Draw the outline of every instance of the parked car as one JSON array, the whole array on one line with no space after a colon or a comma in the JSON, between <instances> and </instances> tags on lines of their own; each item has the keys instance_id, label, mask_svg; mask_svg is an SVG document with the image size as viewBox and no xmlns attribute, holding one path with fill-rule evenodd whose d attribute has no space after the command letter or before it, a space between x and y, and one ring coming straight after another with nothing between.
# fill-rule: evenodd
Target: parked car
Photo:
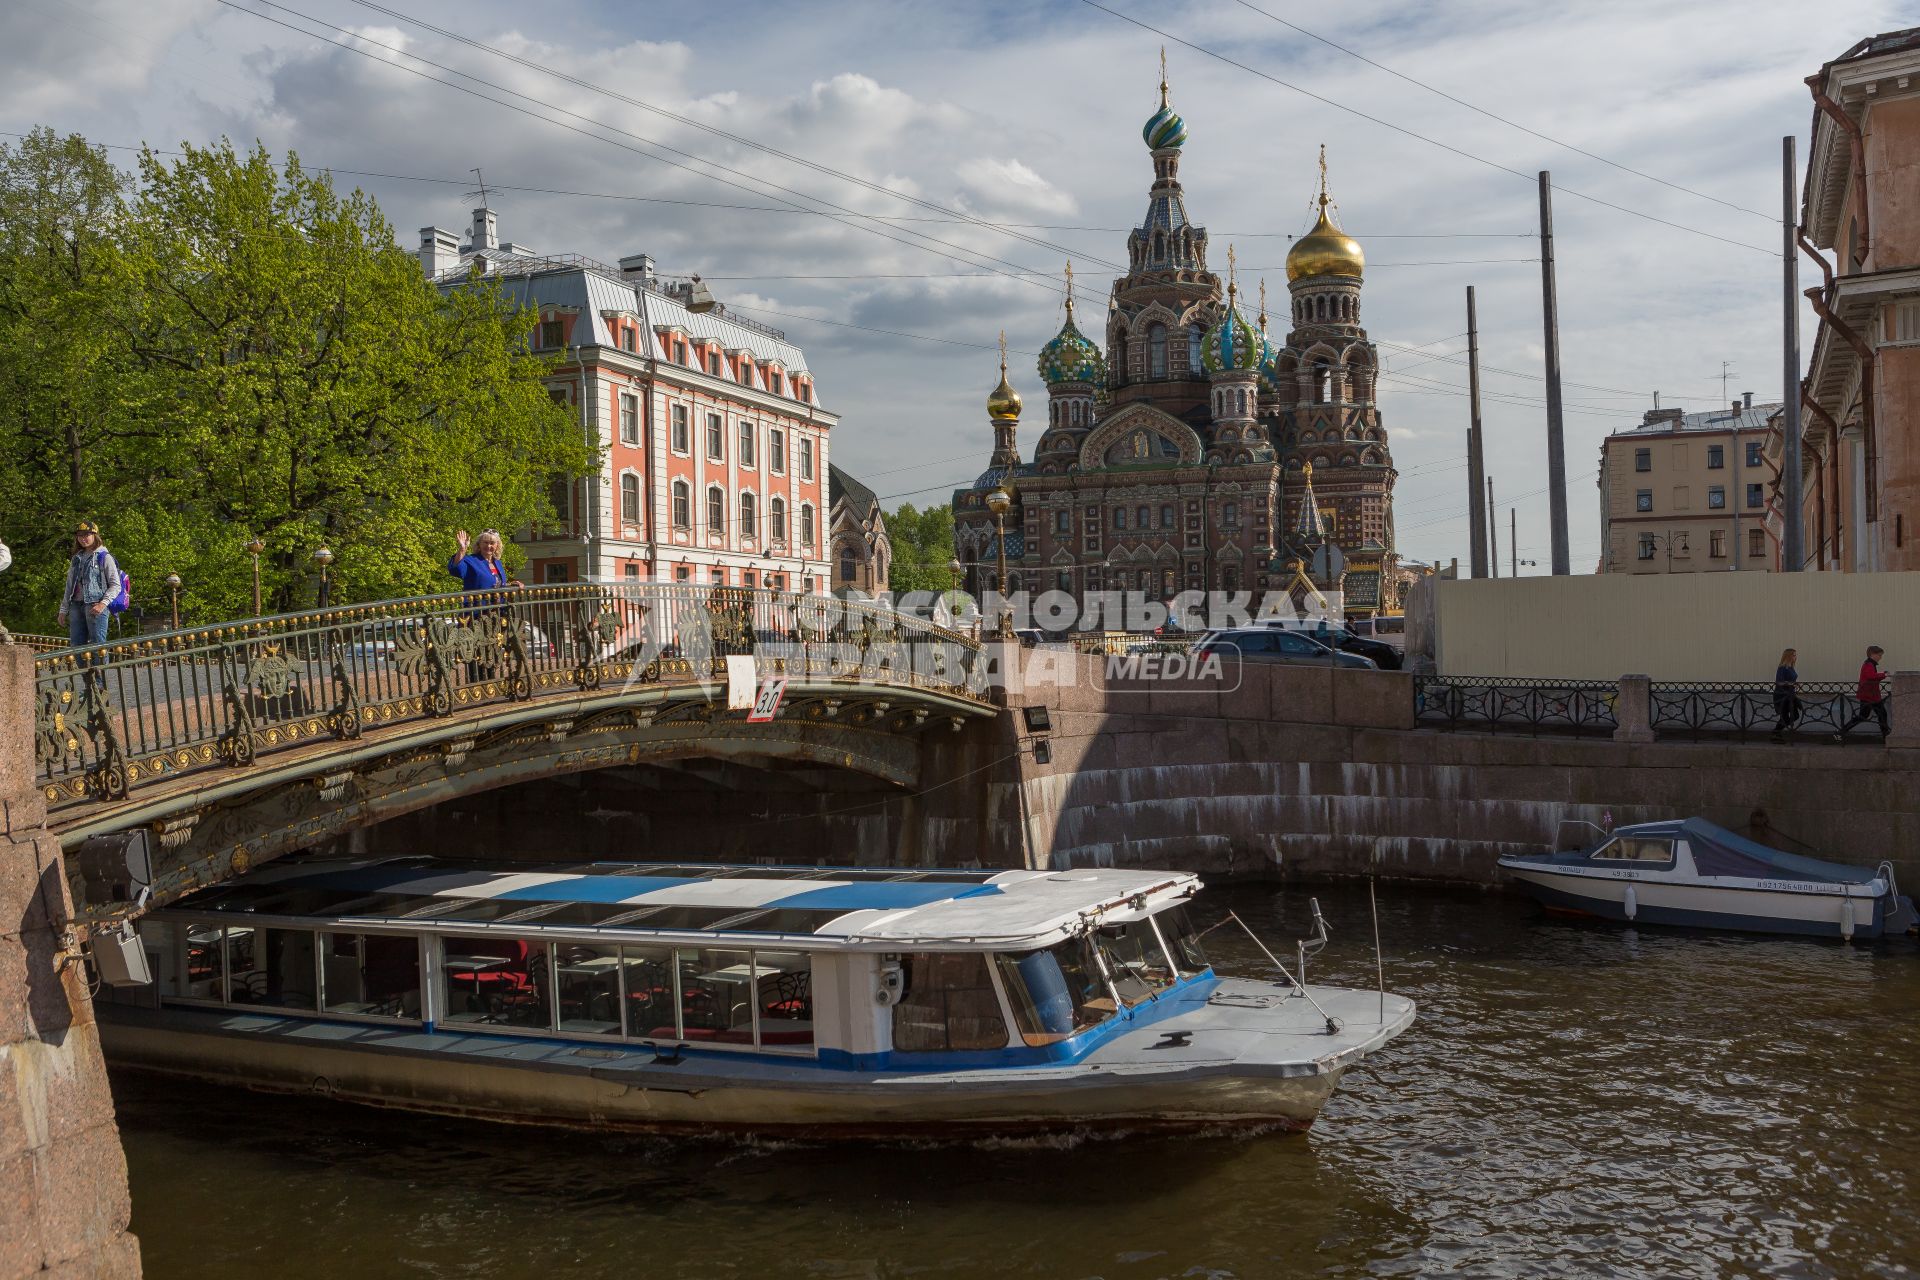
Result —
<instances>
[{"instance_id":1,"label":"parked car","mask_svg":"<svg viewBox=\"0 0 1920 1280\"><path fill-rule=\"evenodd\" d=\"M1360 635L1347 626L1309 619L1270 619L1263 625L1305 635L1324 645L1329 645L1342 651L1368 658L1377 667L1387 670L1399 670L1404 659L1400 650L1384 641Z\"/></svg>"},{"instance_id":2,"label":"parked car","mask_svg":"<svg viewBox=\"0 0 1920 1280\"><path fill-rule=\"evenodd\" d=\"M1353 669L1377 669L1375 663L1362 655L1334 650L1302 632L1267 626L1211 631L1194 645L1193 652L1197 655L1216 653L1249 661L1311 666L1334 666Z\"/></svg>"}]
</instances>

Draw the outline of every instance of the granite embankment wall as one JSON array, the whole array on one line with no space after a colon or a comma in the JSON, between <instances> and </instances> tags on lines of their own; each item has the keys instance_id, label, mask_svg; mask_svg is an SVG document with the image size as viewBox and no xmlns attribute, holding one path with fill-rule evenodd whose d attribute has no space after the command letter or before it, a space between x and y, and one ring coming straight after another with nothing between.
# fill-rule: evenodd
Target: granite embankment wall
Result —
<instances>
[{"instance_id":1,"label":"granite embankment wall","mask_svg":"<svg viewBox=\"0 0 1920 1280\"><path fill-rule=\"evenodd\" d=\"M1497 856L1550 845L1563 819L1623 823L1694 814L1784 848L1860 863L1894 860L1905 886L1920 887L1920 729L1920 696L1908 697L1894 737L1915 747L1654 742L1415 728L1410 677L1403 674L1246 664L1226 667L1219 681L1145 682L1106 678L1102 659L1079 660L1071 684L1031 681L1009 698L1024 745L1015 787L1033 865L1169 866L1226 876L1314 878L1364 874L1477 884L1500 883ZM1049 729L1029 729L1026 708L1045 707ZM1038 762L1034 747L1043 740L1049 761Z\"/></svg>"},{"instance_id":2,"label":"granite embankment wall","mask_svg":"<svg viewBox=\"0 0 1920 1280\"><path fill-rule=\"evenodd\" d=\"M35 779L32 656L24 646L0 644L0 1280L31 1276L81 1280L138 1276L140 1267L137 1243L127 1230L130 1212L126 1171L83 967L66 942L71 908L58 839L45 829L45 806Z\"/></svg>"}]
</instances>

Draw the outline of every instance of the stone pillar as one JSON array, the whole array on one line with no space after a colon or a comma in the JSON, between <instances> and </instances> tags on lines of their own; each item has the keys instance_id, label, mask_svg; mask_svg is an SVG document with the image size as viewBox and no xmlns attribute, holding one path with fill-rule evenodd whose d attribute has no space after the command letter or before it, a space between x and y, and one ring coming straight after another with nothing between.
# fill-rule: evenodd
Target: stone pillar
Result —
<instances>
[{"instance_id":1,"label":"stone pillar","mask_svg":"<svg viewBox=\"0 0 1920 1280\"><path fill-rule=\"evenodd\" d=\"M1886 744L1889 748L1920 749L1920 671L1900 671L1893 673L1892 696L1889 703L1890 731Z\"/></svg>"},{"instance_id":2,"label":"stone pillar","mask_svg":"<svg viewBox=\"0 0 1920 1280\"><path fill-rule=\"evenodd\" d=\"M1614 736L1615 741L1631 743L1648 743L1655 740L1651 719L1650 677L1645 675L1623 675L1618 681L1618 695L1615 707L1617 726Z\"/></svg>"},{"instance_id":3,"label":"stone pillar","mask_svg":"<svg viewBox=\"0 0 1920 1280\"><path fill-rule=\"evenodd\" d=\"M82 965L67 949L67 923L71 910L58 839L46 829L44 801L37 787L33 741L33 654L22 645L0 646L0 1280L22 1277L134 1277L141 1270L136 1239L127 1230L130 1214L127 1174Z\"/></svg>"}]
</instances>

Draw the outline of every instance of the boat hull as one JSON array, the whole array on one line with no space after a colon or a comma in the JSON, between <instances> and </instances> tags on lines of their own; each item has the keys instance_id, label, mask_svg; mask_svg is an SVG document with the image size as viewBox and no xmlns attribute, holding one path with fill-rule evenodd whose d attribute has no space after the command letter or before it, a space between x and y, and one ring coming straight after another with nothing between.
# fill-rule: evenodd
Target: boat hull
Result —
<instances>
[{"instance_id":1,"label":"boat hull","mask_svg":"<svg viewBox=\"0 0 1920 1280\"><path fill-rule=\"evenodd\" d=\"M1651 878L1619 879L1571 874L1505 861L1504 866L1548 909L1630 923L1832 938L1879 938L1885 931L1883 899L1839 892L1788 891L1693 883L1670 883ZM1627 891L1633 891L1633 907L1629 913Z\"/></svg>"},{"instance_id":2,"label":"boat hull","mask_svg":"<svg viewBox=\"0 0 1920 1280\"><path fill-rule=\"evenodd\" d=\"M1151 1055L1168 1022L1155 1023L1144 1048L1120 1046L1069 1066L929 1072L853 1072L806 1063L727 1062L687 1055L672 1061L648 1048L451 1034L198 1010L102 1007L100 1035L111 1065L269 1091L311 1094L378 1106L504 1122L654 1133L809 1138L968 1137L1107 1130L1306 1130L1351 1065L1411 1023L1412 1004L1390 996L1387 1020L1363 1033L1344 1030L1320 1057L1290 1061L1208 1060L1162 1065Z\"/></svg>"}]
</instances>

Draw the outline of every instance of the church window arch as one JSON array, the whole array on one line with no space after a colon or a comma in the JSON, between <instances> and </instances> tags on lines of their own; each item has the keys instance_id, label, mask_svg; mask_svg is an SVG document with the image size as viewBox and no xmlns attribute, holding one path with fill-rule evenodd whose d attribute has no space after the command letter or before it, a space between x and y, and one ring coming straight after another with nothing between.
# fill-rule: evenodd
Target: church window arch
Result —
<instances>
[{"instance_id":1,"label":"church window arch","mask_svg":"<svg viewBox=\"0 0 1920 1280\"><path fill-rule=\"evenodd\" d=\"M1148 349L1148 373L1151 378L1163 378L1167 376L1167 334L1165 325L1157 322L1149 326L1147 337Z\"/></svg>"},{"instance_id":2,"label":"church window arch","mask_svg":"<svg viewBox=\"0 0 1920 1280\"><path fill-rule=\"evenodd\" d=\"M1154 262L1164 261L1166 254L1166 245L1164 233L1157 229L1153 234L1151 255Z\"/></svg>"},{"instance_id":3,"label":"church window arch","mask_svg":"<svg viewBox=\"0 0 1920 1280\"><path fill-rule=\"evenodd\" d=\"M1319 404L1328 403L1331 378L1328 360L1324 357L1317 357L1312 368L1312 403Z\"/></svg>"},{"instance_id":4,"label":"church window arch","mask_svg":"<svg viewBox=\"0 0 1920 1280\"><path fill-rule=\"evenodd\" d=\"M1188 327L1188 369L1197 374L1203 367L1202 355L1203 327L1198 322Z\"/></svg>"}]
</instances>

